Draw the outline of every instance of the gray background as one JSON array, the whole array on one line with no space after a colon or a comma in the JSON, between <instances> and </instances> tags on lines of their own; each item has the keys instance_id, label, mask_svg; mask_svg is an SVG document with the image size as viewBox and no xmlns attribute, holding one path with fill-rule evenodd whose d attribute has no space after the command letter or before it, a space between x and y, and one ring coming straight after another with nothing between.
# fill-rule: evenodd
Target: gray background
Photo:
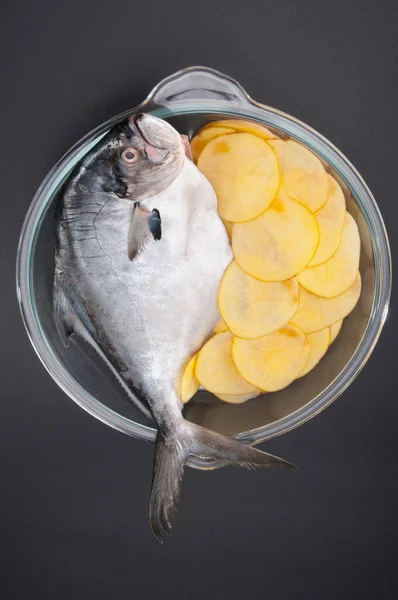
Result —
<instances>
[{"instance_id":1,"label":"gray background","mask_svg":"<svg viewBox=\"0 0 398 600\"><path fill-rule=\"evenodd\" d=\"M398 17L396 2L354 1L315 2L287 1L230 2L174 0L137 3L130 1L3 0L0 7L1 119L1 345L0 459L1 463L0 552L0 596L1 600L96 598L228 598L313 599L396 598L397 508L397 324L392 307L384 332L368 364L349 390L327 411L292 433L268 443L266 449L294 461L301 468L295 473L273 473L226 469L210 473L186 471L179 514L172 536L161 547L149 531L147 513L153 447L111 430L80 411L55 385L36 358L21 324L14 291L14 268L17 239L30 200L48 170L77 139L107 118L138 103L158 80L184 66L200 63L220 69L239 80L254 98L293 114L319 130L344 152L365 177L377 199L389 229L393 253L397 246L397 49Z\"/></svg>"}]
</instances>

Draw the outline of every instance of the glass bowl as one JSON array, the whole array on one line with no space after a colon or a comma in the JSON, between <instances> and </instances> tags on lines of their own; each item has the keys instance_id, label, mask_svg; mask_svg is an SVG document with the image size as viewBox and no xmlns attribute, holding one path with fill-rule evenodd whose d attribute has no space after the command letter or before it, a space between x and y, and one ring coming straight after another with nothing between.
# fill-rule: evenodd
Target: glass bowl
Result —
<instances>
[{"instance_id":1,"label":"glass bowl","mask_svg":"<svg viewBox=\"0 0 398 600\"><path fill-rule=\"evenodd\" d=\"M191 135L210 120L228 118L246 118L262 123L282 136L298 140L318 155L328 171L336 177L346 192L348 209L358 223L362 243L360 267L363 285L360 299L354 311L345 319L341 332L323 359L313 371L281 391L257 398L241 405L225 404L204 391L199 391L193 400L184 407L184 415L187 419L250 444L256 444L289 431L316 415L340 395L355 378L368 359L377 341L387 314L391 287L391 261L388 241L382 218L372 194L355 168L330 142L305 124L277 110L253 101L236 81L212 69L201 67L191 67L178 72L159 83L142 104L110 120L90 133L73 147L48 174L32 202L23 225L17 259L17 293L23 319L32 344L45 367L61 388L79 405L96 418L128 435L153 442L156 435L154 424L143 416L129 400L122 388L88 345L76 340L65 350L57 334L52 315L53 243L55 199L61 186L75 165L107 132L118 121L135 112L147 112L168 120L181 132ZM189 464L197 468L208 469L220 466L220 462L202 459L192 459Z\"/></svg>"}]
</instances>

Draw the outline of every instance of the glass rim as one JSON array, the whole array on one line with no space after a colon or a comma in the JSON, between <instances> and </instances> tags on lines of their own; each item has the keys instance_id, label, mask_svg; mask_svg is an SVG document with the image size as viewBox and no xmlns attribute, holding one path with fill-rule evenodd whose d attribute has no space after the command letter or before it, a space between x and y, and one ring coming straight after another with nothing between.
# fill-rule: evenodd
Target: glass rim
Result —
<instances>
[{"instance_id":1,"label":"glass rim","mask_svg":"<svg viewBox=\"0 0 398 600\"><path fill-rule=\"evenodd\" d=\"M364 218L369 231L373 251L375 274L375 289L371 311L365 331L360 342L350 359L340 373L322 392L301 408L273 423L237 434L236 438L249 443L255 444L285 433L302 424L323 410L341 394L352 382L366 363L379 337L387 315L391 291L391 255L385 225L373 195L357 170L344 155L323 136L301 121L283 112L254 101L235 80L207 67L190 67L180 71L160 82L141 104L112 118L86 135L69 150L50 171L41 184L32 201L25 218L20 237L17 255L17 295L23 321L30 340L43 365L62 390L82 408L104 423L126 434L149 441L155 441L156 429L135 422L105 406L85 389L58 360L41 326L32 289L32 253L42 219L60 184L73 167L106 133L116 123L127 116L142 111L164 117L204 113L218 115L230 115L239 118L246 117L282 131L303 143L326 161L337 173L348 187ZM158 103L159 96L165 88L170 88L175 82L198 74L210 77L233 86L239 96L237 102L223 102L198 96L192 100ZM220 464L193 459L189 464L201 468L211 468Z\"/></svg>"}]
</instances>

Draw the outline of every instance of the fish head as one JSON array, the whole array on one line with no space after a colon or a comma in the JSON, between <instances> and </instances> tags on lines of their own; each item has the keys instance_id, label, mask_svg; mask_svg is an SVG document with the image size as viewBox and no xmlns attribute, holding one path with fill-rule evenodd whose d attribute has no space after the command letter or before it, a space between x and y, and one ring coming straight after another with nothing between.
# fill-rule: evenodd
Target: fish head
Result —
<instances>
[{"instance_id":1,"label":"fish head","mask_svg":"<svg viewBox=\"0 0 398 600\"><path fill-rule=\"evenodd\" d=\"M151 197L165 190L178 176L183 166L186 152L185 141L180 135L170 124L163 120L146 114L138 114L130 117L115 127L108 138L106 146L112 171L111 176L105 183L107 191L113 191L120 197L127 198L137 202Z\"/></svg>"}]
</instances>

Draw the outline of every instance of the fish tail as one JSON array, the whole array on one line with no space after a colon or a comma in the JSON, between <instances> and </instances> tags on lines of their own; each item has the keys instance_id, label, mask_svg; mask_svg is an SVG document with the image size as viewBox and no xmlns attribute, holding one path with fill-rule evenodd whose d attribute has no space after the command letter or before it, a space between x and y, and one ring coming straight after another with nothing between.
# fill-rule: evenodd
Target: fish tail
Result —
<instances>
[{"instance_id":1,"label":"fish tail","mask_svg":"<svg viewBox=\"0 0 398 600\"><path fill-rule=\"evenodd\" d=\"M171 519L175 511L179 497L182 477L185 464L188 459L190 453L188 444L177 438L175 434L168 436L159 428L156 442L154 460L152 484L150 500L150 523L153 532L160 542L162 542L162 531L171 532Z\"/></svg>"},{"instance_id":2,"label":"fish tail","mask_svg":"<svg viewBox=\"0 0 398 600\"><path fill-rule=\"evenodd\" d=\"M227 464L249 468L274 468L278 467L295 468L293 464L282 459L202 427L183 420L177 432L168 435L160 428L156 442L152 485L150 501L150 522L153 531L158 540L162 542L162 531L171 532L171 519L175 512L180 493L181 481L185 464L190 456L213 458L217 459Z\"/></svg>"}]
</instances>

